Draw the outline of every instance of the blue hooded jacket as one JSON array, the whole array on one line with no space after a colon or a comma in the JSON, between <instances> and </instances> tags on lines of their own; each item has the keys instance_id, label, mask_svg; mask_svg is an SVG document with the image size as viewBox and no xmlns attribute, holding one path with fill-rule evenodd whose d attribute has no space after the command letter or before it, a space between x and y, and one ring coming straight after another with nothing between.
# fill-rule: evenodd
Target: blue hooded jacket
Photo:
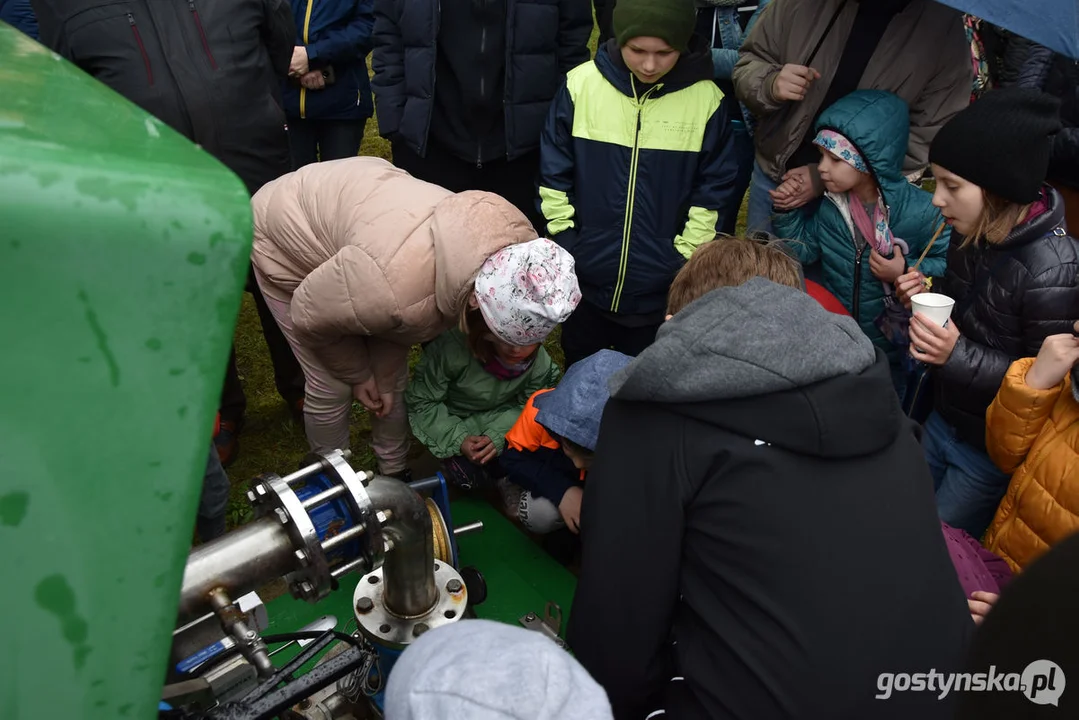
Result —
<instances>
[{"instance_id":1,"label":"blue hooded jacket","mask_svg":"<svg viewBox=\"0 0 1079 720\"><path fill-rule=\"evenodd\" d=\"M373 114L373 102L366 58L371 49L374 20L373 0L293 0L292 9L297 30L296 44L307 47L310 69L332 68L334 82L319 90L307 90L291 79L285 83L284 106L289 118L328 120L365 120Z\"/></svg>"},{"instance_id":2,"label":"blue hooded jacket","mask_svg":"<svg viewBox=\"0 0 1079 720\"><path fill-rule=\"evenodd\" d=\"M894 93L876 90L858 90L841 99L822 113L815 130L832 129L847 138L861 153L878 184L887 210L888 222L894 237L904 240L909 246L907 269L915 264L944 218L931 202L933 196L903 179L902 170L909 132L909 112L906 103ZM884 308L884 287L871 273L869 247L854 227L846 194L826 193L823 198L802 208L775 216L776 235L799 242L790 243L804 266L820 262L824 286L841 301L870 339L894 361L899 355L898 349L887 340L874 323ZM946 227L918 269L925 275L938 278L944 274L951 229Z\"/></svg>"}]
</instances>

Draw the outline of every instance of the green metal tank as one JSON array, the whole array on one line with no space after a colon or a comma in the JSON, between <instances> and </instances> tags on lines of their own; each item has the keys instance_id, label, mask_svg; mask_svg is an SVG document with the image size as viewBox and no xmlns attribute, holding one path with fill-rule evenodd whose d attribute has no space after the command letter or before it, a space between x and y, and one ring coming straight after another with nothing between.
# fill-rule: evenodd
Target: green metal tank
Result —
<instances>
[{"instance_id":1,"label":"green metal tank","mask_svg":"<svg viewBox=\"0 0 1079 720\"><path fill-rule=\"evenodd\" d=\"M240 180L189 141L33 41L0 22L0 580L0 716L6 720L66 718L148 718L155 717L215 414L249 258L251 238L250 202Z\"/></svg>"}]
</instances>

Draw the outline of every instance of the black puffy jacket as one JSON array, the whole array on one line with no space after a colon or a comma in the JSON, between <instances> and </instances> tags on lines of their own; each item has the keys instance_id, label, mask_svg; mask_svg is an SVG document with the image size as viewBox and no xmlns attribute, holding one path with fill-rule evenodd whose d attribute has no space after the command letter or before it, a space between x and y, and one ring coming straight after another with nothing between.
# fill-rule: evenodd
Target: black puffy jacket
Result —
<instances>
[{"instance_id":1,"label":"black puffy jacket","mask_svg":"<svg viewBox=\"0 0 1079 720\"><path fill-rule=\"evenodd\" d=\"M295 27L288 0L31 0L40 24L40 41L209 152L239 176L252 194L267 182L290 170L286 120L281 101L281 85L287 74L295 40Z\"/></svg>"},{"instance_id":2,"label":"black puffy jacket","mask_svg":"<svg viewBox=\"0 0 1079 720\"><path fill-rule=\"evenodd\" d=\"M1071 332L1073 323L1079 318L1079 242L1064 231L1064 206L1059 194L1047 186L1048 211L1017 227L1001 244L960 248L961 239L953 237L946 276L937 289L956 300L952 317L961 335L948 361L934 372L935 408L956 430L960 440L979 449L985 447L985 415L1004 378L1009 365L1018 358L1036 356L1046 336Z\"/></svg>"},{"instance_id":3,"label":"black puffy jacket","mask_svg":"<svg viewBox=\"0 0 1079 720\"><path fill-rule=\"evenodd\" d=\"M587 43L593 27L589 0L507 0L504 104L505 114L506 157L512 159L537 148L550 104L568 71L589 59ZM380 133L385 138L404 141L418 155L425 156L434 105L436 56L440 22L440 8L437 0L375 0L374 48L372 58L374 92Z\"/></svg>"}]
</instances>

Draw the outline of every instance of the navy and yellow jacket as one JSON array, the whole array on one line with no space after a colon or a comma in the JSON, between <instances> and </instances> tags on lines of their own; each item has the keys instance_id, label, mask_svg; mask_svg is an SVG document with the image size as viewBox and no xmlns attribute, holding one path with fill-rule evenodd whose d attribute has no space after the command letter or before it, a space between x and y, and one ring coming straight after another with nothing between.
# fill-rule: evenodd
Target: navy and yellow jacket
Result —
<instances>
[{"instance_id":1,"label":"navy and yellow jacket","mask_svg":"<svg viewBox=\"0 0 1079 720\"><path fill-rule=\"evenodd\" d=\"M601 47L594 60L572 70L553 102L541 140L539 200L548 235L573 255L584 298L602 309L624 314L645 314L664 311L671 280L696 247L716 237L716 225L728 204L741 202L735 194L736 162L731 150L722 93L712 81L713 67L709 50L695 36L692 48L660 82L648 87L638 81L624 63L615 40Z\"/></svg>"},{"instance_id":2,"label":"navy and yellow jacket","mask_svg":"<svg viewBox=\"0 0 1079 720\"><path fill-rule=\"evenodd\" d=\"M310 70L333 68L334 82L319 90L307 90L291 79L285 84L284 107L289 118L328 120L365 120L373 114L373 98L365 59L371 49L374 20L373 0L290 0L296 25L296 44L307 47Z\"/></svg>"}]
</instances>

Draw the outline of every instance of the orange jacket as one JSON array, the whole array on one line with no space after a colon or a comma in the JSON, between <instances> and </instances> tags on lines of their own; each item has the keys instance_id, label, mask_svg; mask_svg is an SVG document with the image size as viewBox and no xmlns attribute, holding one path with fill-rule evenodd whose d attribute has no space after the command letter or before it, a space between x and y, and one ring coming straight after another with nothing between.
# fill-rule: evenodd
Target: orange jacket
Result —
<instances>
[{"instance_id":1,"label":"orange jacket","mask_svg":"<svg viewBox=\"0 0 1079 720\"><path fill-rule=\"evenodd\" d=\"M996 397L987 412L986 448L994 463L1006 473L1015 473L984 540L986 547L1006 560L1013 570L1018 572L1050 547L1079 529L1079 406L1072 393L1070 376L1056 387L1048 390L1036 390L1026 385L1024 379L1035 358L1023 358L1012 364Z\"/></svg>"},{"instance_id":2,"label":"orange jacket","mask_svg":"<svg viewBox=\"0 0 1079 720\"><path fill-rule=\"evenodd\" d=\"M532 452L542 447L551 449L560 450L562 445L536 420L538 411L534 405L535 398L544 393L548 392L554 388L547 388L536 391L527 401L520 416L513 426L505 436L506 448L526 452ZM583 469L580 473L580 479L584 480L586 473Z\"/></svg>"}]
</instances>

